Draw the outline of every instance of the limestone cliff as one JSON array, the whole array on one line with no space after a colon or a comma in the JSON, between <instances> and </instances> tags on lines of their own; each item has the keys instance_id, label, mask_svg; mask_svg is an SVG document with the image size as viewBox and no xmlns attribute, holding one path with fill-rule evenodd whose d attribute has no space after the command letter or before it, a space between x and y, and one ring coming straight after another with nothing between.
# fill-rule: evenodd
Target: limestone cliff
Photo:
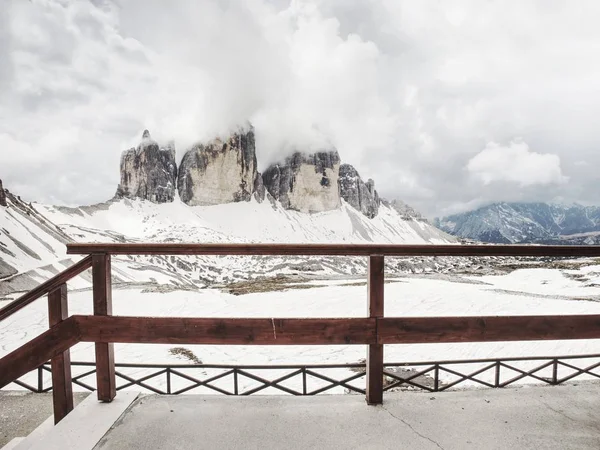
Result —
<instances>
[{"instance_id":1,"label":"limestone cliff","mask_svg":"<svg viewBox=\"0 0 600 450\"><path fill-rule=\"evenodd\" d=\"M189 205L212 205L232 202L249 201L255 189L257 175L257 168L254 131L251 125L248 130L241 130L233 134L224 140L218 138L206 144L198 144L187 152L181 161L177 183L179 194L182 201Z\"/></svg>"},{"instance_id":2,"label":"limestone cliff","mask_svg":"<svg viewBox=\"0 0 600 450\"><path fill-rule=\"evenodd\" d=\"M313 154L305 154L298 152L287 158L284 163L271 165L263 174L263 183L268 192L286 208L308 213L327 211L339 208L341 203L338 181L340 162L339 154L336 150L318 152Z\"/></svg>"},{"instance_id":3,"label":"limestone cliff","mask_svg":"<svg viewBox=\"0 0 600 450\"><path fill-rule=\"evenodd\" d=\"M374 181L370 178L365 184L356 169L351 164L341 164L339 171L339 176L340 194L343 199L356 209L362 212L366 217L372 218L377 215L380 201L377 192L374 188Z\"/></svg>"},{"instance_id":4,"label":"limestone cliff","mask_svg":"<svg viewBox=\"0 0 600 450\"><path fill-rule=\"evenodd\" d=\"M151 139L149 131L145 130L143 134L141 143L137 147L123 152L121 158L120 167L121 181L117 189L116 198L140 198L156 203L172 202L175 197L177 170L174 145L170 144L165 148L160 148L157 142Z\"/></svg>"}]
</instances>

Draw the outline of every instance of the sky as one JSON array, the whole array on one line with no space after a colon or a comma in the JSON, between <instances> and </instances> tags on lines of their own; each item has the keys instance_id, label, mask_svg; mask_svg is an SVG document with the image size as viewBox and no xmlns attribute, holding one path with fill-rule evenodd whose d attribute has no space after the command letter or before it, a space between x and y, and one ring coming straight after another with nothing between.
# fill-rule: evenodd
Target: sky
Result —
<instances>
[{"instance_id":1,"label":"sky","mask_svg":"<svg viewBox=\"0 0 600 450\"><path fill-rule=\"evenodd\" d=\"M372 178L382 198L403 200L431 218L469 210L495 201L548 201L566 203L600 204L600 1L522 0L378 0L178 0L166 3L160 0L0 0L0 175L5 187L30 201L81 206L111 199L118 185L120 152L138 144L144 128L161 144L174 139L179 160L192 144L224 135L249 120L255 128L258 162L261 170L296 150L308 152L336 148L343 162L353 164L364 179Z\"/></svg>"}]
</instances>

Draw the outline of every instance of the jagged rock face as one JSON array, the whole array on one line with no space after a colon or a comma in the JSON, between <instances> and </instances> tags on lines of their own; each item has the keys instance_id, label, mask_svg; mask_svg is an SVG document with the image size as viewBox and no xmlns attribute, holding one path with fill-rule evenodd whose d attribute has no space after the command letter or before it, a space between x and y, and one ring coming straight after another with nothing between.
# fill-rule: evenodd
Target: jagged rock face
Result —
<instances>
[{"instance_id":1,"label":"jagged rock face","mask_svg":"<svg viewBox=\"0 0 600 450\"><path fill-rule=\"evenodd\" d=\"M267 190L275 199L280 201L284 208L305 212L319 212L332 210L341 207L341 202L338 182L340 163L340 159L336 150L306 155L298 152L287 158L284 163L271 165L263 174L263 182Z\"/></svg>"},{"instance_id":2,"label":"jagged rock face","mask_svg":"<svg viewBox=\"0 0 600 450\"><path fill-rule=\"evenodd\" d=\"M263 183L263 179L261 174L257 172L254 182L254 196L256 200L260 203L265 200L266 191L265 187Z\"/></svg>"},{"instance_id":3,"label":"jagged rock face","mask_svg":"<svg viewBox=\"0 0 600 450\"><path fill-rule=\"evenodd\" d=\"M117 190L116 196L120 198L140 198L156 203L163 203L172 202L175 197L177 174L177 169L174 146L170 144L164 148L160 148L157 142L151 139L149 132L145 130L142 137L142 141L137 148L133 148L122 153L120 165L121 181Z\"/></svg>"},{"instance_id":4,"label":"jagged rock face","mask_svg":"<svg viewBox=\"0 0 600 450\"><path fill-rule=\"evenodd\" d=\"M2 182L0 179L0 206L7 206L6 195L6 194L3 188Z\"/></svg>"},{"instance_id":5,"label":"jagged rock face","mask_svg":"<svg viewBox=\"0 0 600 450\"><path fill-rule=\"evenodd\" d=\"M379 197L374 187L374 181L370 178L365 184L359 174L353 166L349 164L342 164L339 169L339 177L340 193L341 197L353 207L369 218L373 218L377 215L379 207Z\"/></svg>"},{"instance_id":6,"label":"jagged rock face","mask_svg":"<svg viewBox=\"0 0 600 450\"><path fill-rule=\"evenodd\" d=\"M395 199L390 202L385 202L388 206L396 210L404 220L416 220L426 222L428 221L415 209L409 205L400 200L395 200ZM383 199L381 202L384 203Z\"/></svg>"},{"instance_id":7,"label":"jagged rock face","mask_svg":"<svg viewBox=\"0 0 600 450\"><path fill-rule=\"evenodd\" d=\"M216 139L205 145L201 144L194 147L187 152L181 161L177 183L180 197L184 203L192 206L199 205L211 205L243 201L249 201L255 189L255 181L258 175L255 148L254 128L250 127L249 131L234 133L226 140Z\"/></svg>"}]
</instances>

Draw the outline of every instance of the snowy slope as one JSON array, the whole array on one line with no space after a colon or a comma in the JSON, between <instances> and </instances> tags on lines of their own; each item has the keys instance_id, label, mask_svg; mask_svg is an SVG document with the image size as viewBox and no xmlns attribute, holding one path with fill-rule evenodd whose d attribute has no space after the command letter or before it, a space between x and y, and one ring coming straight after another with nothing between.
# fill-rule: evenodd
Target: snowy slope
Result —
<instances>
[{"instance_id":1,"label":"snowy slope","mask_svg":"<svg viewBox=\"0 0 600 450\"><path fill-rule=\"evenodd\" d=\"M177 199L172 203L156 204L147 201L123 199L86 207L70 208L35 204L28 208L36 214L28 214L20 211L28 205L11 204L8 208L0 208L4 230L0 236L0 242L6 250L0 256L7 269L0 286L0 295L29 289L79 258L68 258L65 253L65 241L91 242L210 242L361 243L452 243L455 239L420 219L407 217L394 208L382 205L379 215L373 219L369 219L345 203L337 210L314 214L286 210L277 202L244 202L210 206L189 207ZM154 285L168 285L174 288L202 286L216 282L229 282L233 280L285 273L317 272L324 275L361 273L366 265L364 259L350 258L262 257L184 257L159 256L155 257L114 257L114 283L150 283ZM52 228L55 236L47 228Z\"/></svg>"},{"instance_id":2,"label":"snowy slope","mask_svg":"<svg viewBox=\"0 0 600 450\"><path fill-rule=\"evenodd\" d=\"M36 210L33 206L27 204L14 197L8 197L8 207L0 207L0 256L5 265L5 271L0 272L0 277L34 268L46 263L51 262L64 254L65 243L71 239Z\"/></svg>"},{"instance_id":3,"label":"snowy slope","mask_svg":"<svg viewBox=\"0 0 600 450\"><path fill-rule=\"evenodd\" d=\"M187 206L179 200L161 205L141 200L125 200L90 207L73 209L47 206L39 206L49 218L78 240L91 239L93 234L97 235L96 241L105 236L103 232L112 232L114 239L124 238L156 242L176 241L181 242L250 242L323 243L327 242L378 243L447 243L455 240L422 220L404 220L399 213L390 207L382 206L380 214L373 219L369 219L346 203L339 209L321 213L310 214L287 210L277 203L251 201L210 206Z\"/></svg>"},{"instance_id":4,"label":"snowy slope","mask_svg":"<svg viewBox=\"0 0 600 450\"><path fill-rule=\"evenodd\" d=\"M72 264L73 260L65 254L65 244L74 240L42 214L36 206L24 202L14 195L7 193L7 207L0 207L0 297L9 292L27 290L53 276Z\"/></svg>"}]
</instances>

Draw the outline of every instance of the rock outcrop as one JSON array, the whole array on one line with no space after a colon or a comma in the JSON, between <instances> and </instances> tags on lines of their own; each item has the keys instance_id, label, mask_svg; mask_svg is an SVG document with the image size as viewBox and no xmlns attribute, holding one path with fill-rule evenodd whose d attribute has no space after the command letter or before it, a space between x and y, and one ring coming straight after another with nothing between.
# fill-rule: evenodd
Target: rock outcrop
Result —
<instances>
[{"instance_id":1,"label":"rock outcrop","mask_svg":"<svg viewBox=\"0 0 600 450\"><path fill-rule=\"evenodd\" d=\"M262 174L261 174L257 172L254 182L254 196L256 200L260 203L265 200L266 190L263 181Z\"/></svg>"},{"instance_id":2,"label":"rock outcrop","mask_svg":"<svg viewBox=\"0 0 600 450\"><path fill-rule=\"evenodd\" d=\"M353 207L369 218L373 218L377 215L380 201L377 192L374 188L374 181L370 178L365 184L356 169L351 164L342 164L339 169L339 177L340 193L341 197Z\"/></svg>"},{"instance_id":3,"label":"rock outcrop","mask_svg":"<svg viewBox=\"0 0 600 450\"><path fill-rule=\"evenodd\" d=\"M274 199L279 200L284 208L308 213L327 211L339 208L341 203L338 181L340 160L337 150L313 153L308 155L298 152L287 158L284 163L271 165L263 174L263 182L265 187Z\"/></svg>"},{"instance_id":4,"label":"rock outcrop","mask_svg":"<svg viewBox=\"0 0 600 450\"><path fill-rule=\"evenodd\" d=\"M403 220L415 220L424 222L428 222L416 209L400 200L395 199L390 202L381 199L381 203L392 208L400 215Z\"/></svg>"},{"instance_id":5,"label":"rock outcrop","mask_svg":"<svg viewBox=\"0 0 600 450\"><path fill-rule=\"evenodd\" d=\"M6 194L3 188L2 182L0 179L0 206L7 206L6 195Z\"/></svg>"},{"instance_id":6,"label":"rock outcrop","mask_svg":"<svg viewBox=\"0 0 600 450\"><path fill-rule=\"evenodd\" d=\"M181 200L188 205L211 205L243 201L249 201L255 189L255 182L258 175L255 148L254 129L250 126L247 131L241 130L233 134L225 140L215 139L207 144L196 145L185 154L180 165L177 186Z\"/></svg>"},{"instance_id":7,"label":"rock outcrop","mask_svg":"<svg viewBox=\"0 0 600 450\"><path fill-rule=\"evenodd\" d=\"M138 147L127 150L122 153L120 165L121 181L117 189L116 198L140 198L156 203L163 203L172 202L175 198L177 174L177 169L174 144L170 144L164 148L160 148L157 142L151 139L149 131L145 129L141 142Z\"/></svg>"}]
</instances>

